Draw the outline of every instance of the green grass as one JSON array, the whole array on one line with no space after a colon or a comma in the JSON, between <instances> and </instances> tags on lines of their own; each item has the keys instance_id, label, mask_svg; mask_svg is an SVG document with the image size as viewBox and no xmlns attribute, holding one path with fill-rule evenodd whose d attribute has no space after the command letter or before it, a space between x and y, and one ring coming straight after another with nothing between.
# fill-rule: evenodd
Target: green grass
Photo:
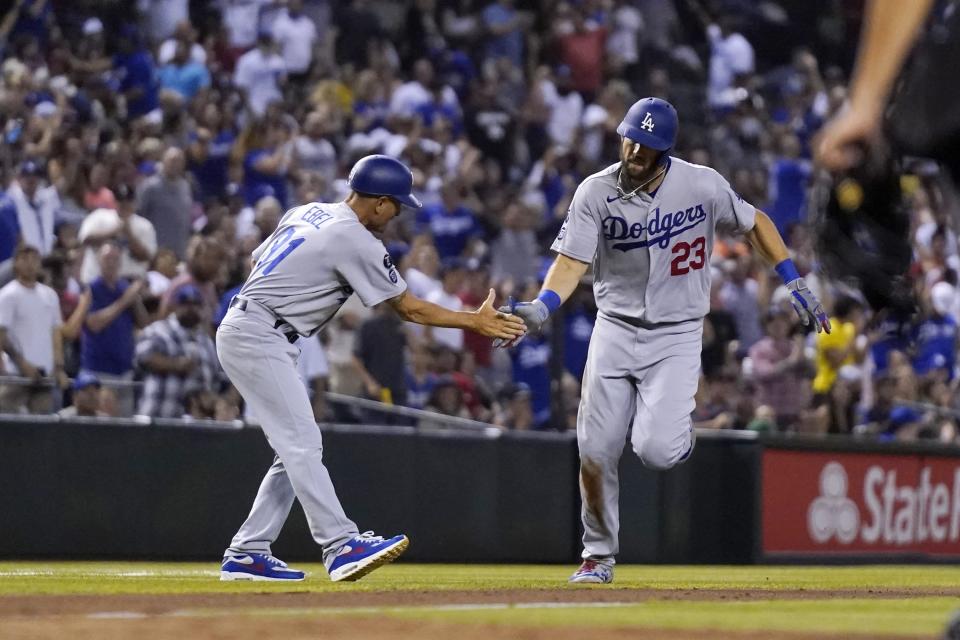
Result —
<instances>
[{"instance_id":1,"label":"green grass","mask_svg":"<svg viewBox=\"0 0 960 640\"><path fill-rule=\"evenodd\" d=\"M936 596L862 598L867 590L949 590L953 594L960 586L960 566L884 566L844 567L744 566L618 566L615 587L622 589L680 590L745 589L764 591L806 590L805 599L710 599L705 593L695 600L653 599L638 603L583 603L577 606L495 605L489 608L455 609L433 606L404 607L400 606L369 607L359 610L323 607L298 608L268 607L242 610L243 615L260 616L317 617L333 615L383 615L466 624L488 623L532 627L588 626L609 628L712 629L735 631L755 630L825 632L861 637L876 635L936 635L954 609L960 608L960 598ZM217 563L69 562L62 563L0 562L0 595L87 594L91 595L228 593L355 592L532 589L584 589L565 582L574 566L486 565L420 565L400 563L386 567L355 583L329 583L321 564L298 565L313 575L299 584L249 583L219 583ZM239 613L222 609L194 609L180 614L212 618ZM816 596L818 590L850 590L849 597ZM609 587L593 586L586 588L602 590Z\"/></svg>"},{"instance_id":2,"label":"green grass","mask_svg":"<svg viewBox=\"0 0 960 640\"><path fill-rule=\"evenodd\" d=\"M219 583L218 563L70 562L0 562L0 595L25 594L132 594L141 593L304 592L423 590L431 591L485 589L554 589L581 588L566 584L566 579L575 567L562 565L420 565L400 563L386 567L355 583L330 583L321 564L295 564L310 574L306 582L290 584L256 583ZM804 589L808 590L829 589L860 590L869 589L960 589L960 566L868 566L846 567L742 566L649 566L621 565L616 568L616 587L642 589Z\"/></svg>"}]
</instances>

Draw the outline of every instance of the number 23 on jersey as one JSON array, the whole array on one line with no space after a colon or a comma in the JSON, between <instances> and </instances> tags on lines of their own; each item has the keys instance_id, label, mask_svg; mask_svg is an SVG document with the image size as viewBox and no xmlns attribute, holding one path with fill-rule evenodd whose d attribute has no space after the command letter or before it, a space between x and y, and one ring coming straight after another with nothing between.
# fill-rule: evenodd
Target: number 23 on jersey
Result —
<instances>
[{"instance_id":1,"label":"number 23 on jersey","mask_svg":"<svg viewBox=\"0 0 960 640\"><path fill-rule=\"evenodd\" d=\"M705 250L705 237L701 236L689 243L681 241L674 244L671 250L672 255L670 276L686 275L689 271L702 269L705 265L706 261Z\"/></svg>"}]
</instances>

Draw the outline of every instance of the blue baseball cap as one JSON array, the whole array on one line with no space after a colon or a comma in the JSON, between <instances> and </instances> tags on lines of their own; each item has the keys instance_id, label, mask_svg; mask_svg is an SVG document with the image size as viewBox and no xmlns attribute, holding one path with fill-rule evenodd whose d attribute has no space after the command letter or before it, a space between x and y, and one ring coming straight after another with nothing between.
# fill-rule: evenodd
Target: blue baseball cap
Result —
<instances>
[{"instance_id":1,"label":"blue baseball cap","mask_svg":"<svg viewBox=\"0 0 960 640\"><path fill-rule=\"evenodd\" d=\"M269 197L276 197L276 192L273 186L268 184L260 184L252 189L251 194L252 201L254 204L260 201L261 199Z\"/></svg>"},{"instance_id":2,"label":"blue baseball cap","mask_svg":"<svg viewBox=\"0 0 960 640\"><path fill-rule=\"evenodd\" d=\"M458 270L467 270L467 262L458 257L454 256L443 259L441 263L439 271L440 278L450 272Z\"/></svg>"},{"instance_id":3,"label":"blue baseball cap","mask_svg":"<svg viewBox=\"0 0 960 640\"><path fill-rule=\"evenodd\" d=\"M174 296L175 302L179 304L190 302L195 303L201 303L204 301L204 297L202 293L195 285L190 284L186 284L178 288Z\"/></svg>"},{"instance_id":4,"label":"blue baseball cap","mask_svg":"<svg viewBox=\"0 0 960 640\"><path fill-rule=\"evenodd\" d=\"M39 177L43 177L46 174L44 165L40 162L31 159L27 159L21 165L19 171L20 175L26 175Z\"/></svg>"},{"instance_id":5,"label":"blue baseball cap","mask_svg":"<svg viewBox=\"0 0 960 640\"><path fill-rule=\"evenodd\" d=\"M415 209L421 208L422 204L418 198L412 194L413 184L413 176L411 170L404 164L392 156L379 155L370 155L360 159L353 167L348 177L348 184L353 191L364 196L386 196L394 199L402 204Z\"/></svg>"},{"instance_id":6,"label":"blue baseball cap","mask_svg":"<svg viewBox=\"0 0 960 640\"><path fill-rule=\"evenodd\" d=\"M75 378L72 385L73 391L78 391L86 388L92 386L99 388L101 386L101 382L95 374L88 372L80 372Z\"/></svg>"}]
</instances>

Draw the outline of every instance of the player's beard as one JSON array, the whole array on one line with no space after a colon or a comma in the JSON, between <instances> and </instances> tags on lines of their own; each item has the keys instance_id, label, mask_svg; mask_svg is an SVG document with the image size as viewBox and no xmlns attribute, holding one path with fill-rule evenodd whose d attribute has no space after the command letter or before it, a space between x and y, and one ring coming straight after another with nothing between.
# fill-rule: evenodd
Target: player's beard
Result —
<instances>
[{"instance_id":1,"label":"player's beard","mask_svg":"<svg viewBox=\"0 0 960 640\"><path fill-rule=\"evenodd\" d=\"M636 162L631 158L621 158L620 187L626 192L634 191L640 186L652 182L663 168L662 161L663 153L649 160Z\"/></svg>"}]
</instances>

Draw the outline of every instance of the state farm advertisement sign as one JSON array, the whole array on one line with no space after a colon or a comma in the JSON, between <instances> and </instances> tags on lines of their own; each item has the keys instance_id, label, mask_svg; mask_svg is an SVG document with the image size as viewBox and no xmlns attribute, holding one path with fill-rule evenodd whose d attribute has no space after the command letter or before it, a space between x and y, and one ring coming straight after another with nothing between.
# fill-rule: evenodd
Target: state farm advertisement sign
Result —
<instances>
[{"instance_id":1,"label":"state farm advertisement sign","mask_svg":"<svg viewBox=\"0 0 960 640\"><path fill-rule=\"evenodd\" d=\"M960 556L960 458L913 455L840 453L767 449L763 454L762 477L762 546L764 554L922 554L941 557Z\"/></svg>"}]
</instances>

